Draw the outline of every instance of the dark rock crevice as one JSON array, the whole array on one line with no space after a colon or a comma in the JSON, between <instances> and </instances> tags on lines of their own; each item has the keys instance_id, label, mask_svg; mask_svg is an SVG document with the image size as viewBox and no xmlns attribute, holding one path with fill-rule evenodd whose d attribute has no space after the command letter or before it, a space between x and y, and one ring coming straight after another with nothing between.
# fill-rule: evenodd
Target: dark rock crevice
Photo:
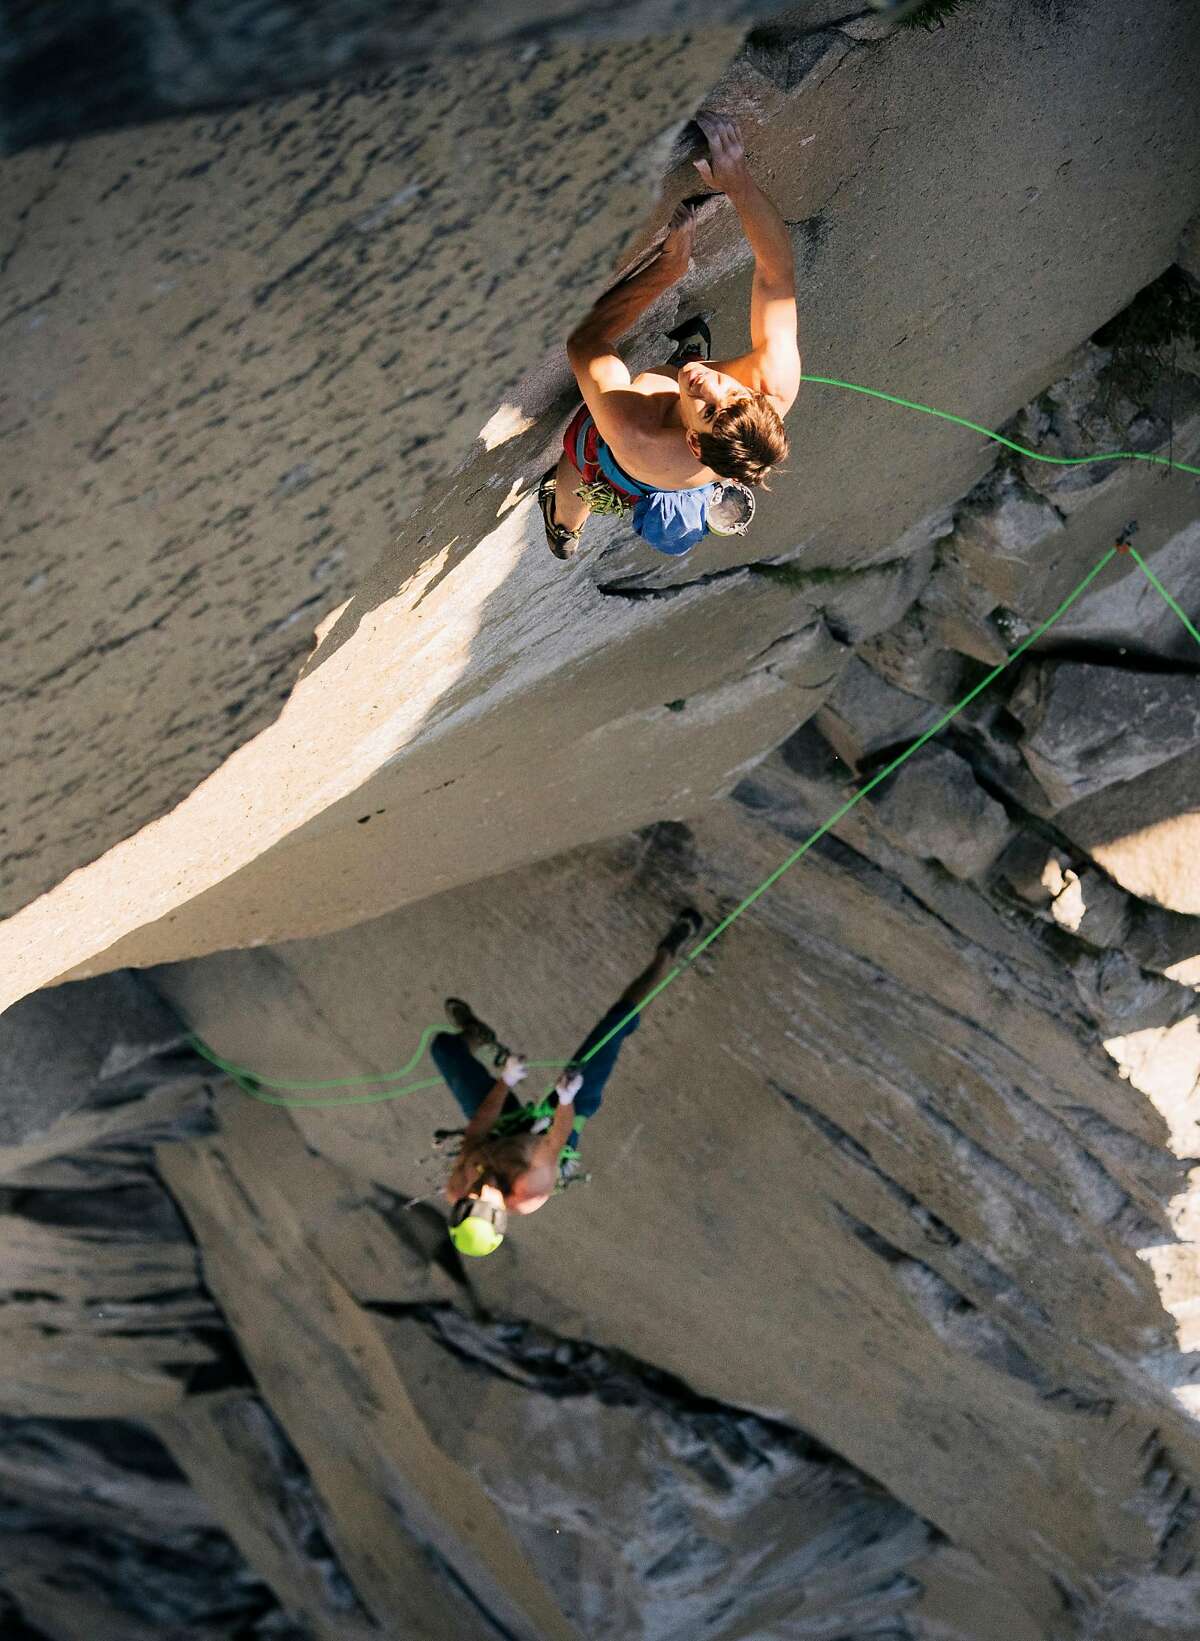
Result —
<instances>
[{"instance_id":1,"label":"dark rock crevice","mask_svg":"<svg viewBox=\"0 0 1200 1641\"><path fill-rule=\"evenodd\" d=\"M603 597L619 598L635 603L654 601L669 601L687 592L749 574L752 566L745 564L733 566L703 573L691 579L663 586L645 586L624 581L601 582L595 583L595 590Z\"/></svg>"},{"instance_id":2,"label":"dark rock crevice","mask_svg":"<svg viewBox=\"0 0 1200 1641\"><path fill-rule=\"evenodd\" d=\"M67 1596L108 1614L112 1624L146 1625L163 1634L187 1633L238 1641L267 1635L301 1641L303 1631L287 1624L276 1596L249 1570L226 1533L210 1518L166 1449L147 1428L131 1421L3 1418L0 1427L0 1570L21 1570L19 1583L37 1611L57 1612ZM33 1626L22 1631L21 1601L12 1601L12 1635L40 1633Z\"/></svg>"},{"instance_id":3,"label":"dark rock crevice","mask_svg":"<svg viewBox=\"0 0 1200 1641\"><path fill-rule=\"evenodd\" d=\"M825 1114L794 1093L772 1083L781 1097L835 1148L863 1170L886 1196L898 1204L917 1226L922 1240L931 1249L944 1250L938 1256L961 1271L961 1280L1022 1325L1039 1331L1053 1328L1053 1319L1043 1306L1022 1290L1020 1283L993 1263L979 1248L971 1244L914 1194L877 1164L867 1149Z\"/></svg>"}]
</instances>

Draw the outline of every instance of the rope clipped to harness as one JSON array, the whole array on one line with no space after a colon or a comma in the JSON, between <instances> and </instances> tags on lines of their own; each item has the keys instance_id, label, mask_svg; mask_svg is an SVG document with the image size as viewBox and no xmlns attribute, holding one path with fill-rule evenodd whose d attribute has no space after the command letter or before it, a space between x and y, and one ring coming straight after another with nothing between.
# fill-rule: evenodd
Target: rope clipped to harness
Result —
<instances>
[{"instance_id":1,"label":"rope clipped to harness","mask_svg":"<svg viewBox=\"0 0 1200 1641\"><path fill-rule=\"evenodd\" d=\"M543 1133L553 1120L557 1107L548 1094L539 1101L501 1115L492 1126L489 1137L502 1138L521 1132ZM560 1193L575 1184L590 1183L592 1175L580 1173L580 1153L577 1147L569 1144L561 1149L558 1160L558 1172L555 1193ZM575 1132L581 1130L589 1119L576 1115L574 1125Z\"/></svg>"}]
</instances>

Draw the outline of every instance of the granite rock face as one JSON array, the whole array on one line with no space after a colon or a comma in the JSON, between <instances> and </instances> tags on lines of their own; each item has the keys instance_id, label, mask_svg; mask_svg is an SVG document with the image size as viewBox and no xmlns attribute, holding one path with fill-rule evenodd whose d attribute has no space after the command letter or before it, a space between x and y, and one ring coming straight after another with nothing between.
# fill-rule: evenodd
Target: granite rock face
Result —
<instances>
[{"instance_id":1,"label":"granite rock face","mask_svg":"<svg viewBox=\"0 0 1200 1641\"><path fill-rule=\"evenodd\" d=\"M0 1111L0 1147L11 1147L47 1133L59 1121L96 1094L115 1104L167 1079L169 1061L185 1048L185 1031L175 1016L133 974L117 973L83 985L34 994L0 1016L0 1080L6 1093Z\"/></svg>"},{"instance_id":2,"label":"granite rock face","mask_svg":"<svg viewBox=\"0 0 1200 1641\"><path fill-rule=\"evenodd\" d=\"M1059 821L1065 833L1089 852L1126 890L1182 914L1200 914L1200 753L1193 751L1158 766L1134 781L1106 788L1104 792L1062 811Z\"/></svg>"},{"instance_id":3,"label":"granite rock face","mask_svg":"<svg viewBox=\"0 0 1200 1641\"><path fill-rule=\"evenodd\" d=\"M1064 662L1045 662L1024 667L1018 687L1009 700L1009 710L1022 724L1021 752L1057 812L1114 785L1128 782L1189 752L1200 739L1200 675L1153 673Z\"/></svg>"},{"instance_id":4,"label":"granite rock face","mask_svg":"<svg viewBox=\"0 0 1200 1641\"><path fill-rule=\"evenodd\" d=\"M1109 7L968 8L930 36L801 6L753 31L544 44L587 21L550 6L533 36L464 58L448 22L437 60L271 104L20 155L12 168L11 428L4 848L13 910L0 939L0 1402L0 1629L39 1641L364 1641L381 1636L866 1641L1193 1641L1200 1628L1200 844L1200 649L1117 535L1197 619L1195 484L1145 464L1048 468L940 424L810 383L794 419L795 453L746 538L659 564L606 521L567 570L545 555L530 493L570 405L557 338L615 262L640 254L692 175L672 133L701 100L736 110L796 236L808 369L909 392L1067 457L1109 446L1197 462L1200 359L1156 336L1149 379L1120 341L1163 291L1187 292L1195 44L1168 0L1129 16ZM454 992L532 1057L564 1057L642 964L683 902L723 919L788 859L794 864L649 1006L584 1137L585 1180L519 1222L490 1261L457 1261L437 1198L456 1109L441 1085L401 1093L394 1074ZM741 345L748 269L727 210L708 207L686 287L630 340L631 359L650 363L681 305L713 308L719 347ZM325 73L318 34L298 29L279 75ZM195 1050L189 1031L262 1079L252 1099ZM620 33L682 20L649 0L603 19ZM215 53L199 17L169 99ZM863 785L969 696L939 734L863 798ZM280 718L269 722L310 623L319 640ZM183 13L146 2L123 16L177 31ZM1104 567L1047 633L1037 629L1103 557ZM282 28L294 8L222 8Z\"/></svg>"},{"instance_id":5,"label":"granite rock face","mask_svg":"<svg viewBox=\"0 0 1200 1641\"><path fill-rule=\"evenodd\" d=\"M6 1413L0 1421L0 1607L14 1635L141 1637L366 1637L410 1627L422 1635L690 1635L700 1621L719 1636L797 1609L816 1634L905 1622L926 1570L947 1555L939 1534L852 1466L790 1426L703 1397L650 1365L532 1325L493 1318L445 1263L437 1218L404 1213L400 1198L322 1159L282 1113L248 1107L239 1093L210 1111L209 1089L194 1080L190 1110L156 1165L149 1143L165 1140L151 1088L123 1108L123 1127L97 1146L5 1161L0 1358ZM513 1462L521 1449L544 1454L532 1470Z\"/></svg>"},{"instance_id":6,"label":"granite rock face","mask_svg":"<svg viewBox=\"0 0 1200 1641\"><path fill-rule=\"evenodd\" d=\"M894 687L881 674L855 657L843 671L830 697L815 716L816 725L832 747L850 765L857 766L892 747L900 746L933 726L941 715L930 703Z\"/></svg>"},{"instance_id":7,"label":"granite rock face","mask_svg":"<svg viewBox=\"0 0 1200 1641\"><path fill-rule=\"evenodd\" d=\"M1011 587L995 594L967 559L987 557L971 526L948 548L949 512L994 465L976 434L812 382L793 416L795 455L746 538L708 544L687 562L659 565L618 526L595 526L586 552L567 571L546 555L532 493L573 402L560 339L614 267L643 250L696 175L670 141L704 99L733 108L796 236L808 370L911 391L995 426L1031 404L1031 433L1075 449L1072 417L1091 391L1091 355L1065 372L1066 355L1163 272L1191 215L1195 44L1167 0L1132 18L1103 5L978 13L955 29L863 37L804 7L756 30L738 54L736 31L501 49L209 119L156 126L10 159L15 408L7 521L16 599L6 651L11 773L4 784L9 918L0 959L5 999L55 978L342 926L408 899L661 818L695 813L822 702L773 670L772 648L821 617L841 644L887 644L915 598L927 656L991 658L1095 551L1071 521L1009 566ZM715 204L700 225L693 272L628 342L632 362L653 363L682 306L714 310L718 349L744 345L748 256L729 209ZM1005 86L986 109L999 166L983 180L945 157L975 140L981 85ZM1129 413L1135 449L1166 443L1169 397ZM1125 478L1106 477L1078 495L1130 509ZM279 718L279 700L316 625L324 635ZM1182 355L1174 379L1177 447L1190 417ZM1158 486L1155 508L1185 512L1187 486ZM1049 411L1033 398L1082 370ZM1076 73L1081 30L1092 44L1087 77ZM513 152L492 140L497 129L524 133ZM1138 85L1119 126L1107 111ZM1012 518L994 532L1021 552Z\"/></svg>"},{"instance_id":8,"label":"granite rock face","mask_svg":"<svg viewBox=\"0 0 1200 1641\"><path fill-rule=\"evenodd\" d=\"M979 786L968 763L945 747L927 747L917 751L872 799L872 807L883 832L903 849L919 858L937 860L957 878L970 878L986 870L1001 853L1011 834L1005 810Z\"/></svg>"},{"instance_id":9,"label":"granite rock face","mask_svg":"<svg viewBox=\"0 0 1200 1641\"><path fill-rule=\"evenodd\" d=\"M1191 1256L1200 1221L1194 1202L1195 991L1111 945L1143 910L1060 836L1009 801L1015 837L996 866L962 882L858 805L648 1012L584 1141L592 1180L511 1233L504 1251L437 1295L410 1249L427 1233L420 1211L391 1213L379 1191L423 1197L445 1169L428 1136L453 1108L437 1089L362 1110L268 1112L232 1095L217 1103L218 1134L160 1154L257 1381L321 1481L329 1460L290 1388L315 1372L309 1348L265 1307L314 1283L309 1247L374 1317L423 1423L503 1506L530 1560L581 1632L686 1635L735 1584L747 1603L712 1624L762 1622L763 1587L737 1565L744 1493L733 1483L714 1549L705 1494L688 1485L689 1513L636 1483L618 1419L594 1428L589 1394L614 1407L646 1407L620 1351L681 1381L696 1395L801 1430L883 1484L916 1518L875 1543L890 1558L907 1535L925 1548L881 1583L870 1623L858 1606L857 1555L830 1536L840 1516L830 1493L821 1563L838 1581L818 1598L774 1527L780 1583L771 1599L776 1624L829 1613L828 1635L889 1632L913 1638L1188 1636L1200 1607L1192 1564L1200 1451L1194 1420ZM377 1075L400 1063L448 989L469 997L506 1039L536 1054L564 1054L640 963L681 898L719 915L750 889L846 798L850 772L810 722L695 827L665 827L433 899L335 936L164 967L153 978L204 1034L270 1078ZM776 1451L760 1475L763 1508L805 1515ZM528 1477L496 1431L525 1430L544 1457ZM987 738L963 731L955 761L986 780ZM372 1195L404 1248L364 1224ZM356 1519L368 1496L338 1484L337 1507ZM358 1340L361 1320L338 1308L338 1338ZM447 1374L446 1350L470 1369L461 1391ZM644 1410L635 1419L643 1459L655 1425ZM618 1502L595 1509L581 1474ZM649 1526L662 1512L675 1538L669 1547ZM1180 951L1200 920L1179 918ZM271 1241L268 1265L247 1250Z\"/></svg>"},{"instance_id":10,"label":"granite rock face","mask_svg":"<svg viewBox=\"0 0 1200 1641\"><path fill-rule=\"evenodd\" d=\"M723 66L737 35L718 31L634 42L478 54L243 110L24 154L4 162L3 249L6 412L0 442L5 505L0 541L8 581L0 688L9 730L0 803L0 914L6 914L173 806L238 747L275 718L319 621L357 589L435 475L459 462L530 362L559 340L644 214L673 133ZM409 528L414 539L441 530L430 518ZM497 131L526 133L519 147L496 143Z\"/></svg>"}]
</instances>

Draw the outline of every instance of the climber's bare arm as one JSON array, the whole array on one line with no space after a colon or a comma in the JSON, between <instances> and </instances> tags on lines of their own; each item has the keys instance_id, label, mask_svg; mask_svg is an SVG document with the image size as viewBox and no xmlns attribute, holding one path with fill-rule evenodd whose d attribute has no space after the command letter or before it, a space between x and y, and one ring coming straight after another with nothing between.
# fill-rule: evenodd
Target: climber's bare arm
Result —
<instances>
[{"instance_id":1,"label":"climber's bare arm","mask_svg":"<svg viewBox=\"0 0 1200 1641\"><path fill-rule=\"evenodd\" d=\"M617 352L617 340L630 330L640 315L687 271L694 232L694 214L683 208L673 216L666 238L653 259L642 269L621 281L602 296L566 340L568 357L582 395L602 437L608 442L616 441L627 451L643 439L651 441L661 436L661 413L654 412L645 395L632 389L629 371Z\"/></svg>"},{"instance_id":2,"label":"climber's bare arm","mask_svg":"<svg viewBox=\"0 0 1200 1641\"><path fill-rule=\"evenodd\" d=\"M468 1159L464 1156L459 1159L442 1189L444 1198L451 1203L457 1202L468 1190L478 1171L468 1165Z\"/></svg>"},{"instance_id":3,"label":"climber's bare arm","mask_svg":"<svg viewBox=\"0 0 1200 1641\"><path fill-rule=\"evenodd\" d=\"M561 1104L556 1108L550 1128L540 1137L537 1149L538 1160L547 1162L553 1166L557 1166L558 1156L569 1139L574 1123L574 1108L572 1104Z\"/></svg>"},{"instance_id":4,"label":"climber's bare arm","mask_svg":"<svg viewBox=\"0 0 1200 1641\"><path fill-rule=\"evenodd\" d=\"M789 233L779 211L750 175L738 126L733 121L706 111L696 116L709 144L710 160L697 162L697 169L706 183L724 192L736 210L755 258L750 311L751 351L735 360L722 362L721 368L757 393L764 393L782 416L797 398L801 377L793 253Z\"/></svg>"},{"instance_id":5,"label":"climber's bare arm","mask_svg":"<svg viewBox=\"0 0 1200 1641\"><path fill-rule=\"evenodd\" d=\"M471 1118L463 1134L462 1145L463 1152L488 1134L499 1117L510 1089L502 1079L498 1079Z\"/></svg>"}]
</instances>

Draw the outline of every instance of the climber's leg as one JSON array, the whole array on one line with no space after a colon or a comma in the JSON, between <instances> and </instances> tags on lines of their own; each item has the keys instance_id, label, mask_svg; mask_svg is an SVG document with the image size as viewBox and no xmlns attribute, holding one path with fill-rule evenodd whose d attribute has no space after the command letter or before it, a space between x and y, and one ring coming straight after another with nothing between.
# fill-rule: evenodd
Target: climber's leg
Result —
<instances>
[{"instance_id":1,"label":"climber's leg","mask_svg":"<svg viewBox=\"0 0 1200 1641\"><path fill-rule=\"evenodd\" d=\"M431 1058L469 1122L497 1080L474 1056L461 1032L441 1032L434 1036L430 1045Z\"/></svg>"},{"instance_id":2,"label":"climber's leg","mask_svg":"<svg viewBox=\"0 0 1200 1641\"><path fill-rule=\"evenodd\" d=\"M697 934L702 926L700 914L690 907L678 914L667 933L657 947L650 963L630 984L582 1042L572 1058L572 1063L579 1064L584 1083L575 1097L576 1122L568 1143L578 1148L581 1126L600 1108L605 1087L616 1065L622 1043L640 1025L641 1013L625 1018L645 1001L666 976L684 943ZM596 1043L604 1044L582 1064ZM602 1041L615 1026L621 1026L607 1041Z\"/></svg>"},{"instance_id":3,"label":"climber's leg","mask_svg":"<svg viewBox=\"0 0 1200 1641\"><path fill-rule=\"evenodd\" d=\"M538 502L543 518L546 540L551 553L563 561L574 557L578 549L583 525L590 509L572 492L583 480L569 457L564 454L555 468L550 469L543 475L538 488Z\"/></svg>"},{"instance_id":4,"label":"climber's leg","mask_svg":"<svg viewBox=\"0 0 1200 1641\"><path fill-rule=\"evenodd\" d=\"M544 521L547 543L553 555L561 559L570 559L577 552L582 529L591 509L575 492L582 485L597 478L598 433L585 403L579 407L563 434L562 453L555 467L544 473L538 489L538 500Z\"/></svg>"},{"instance_id":5,"label":"climber's leg","mask_svg":"<svg viewBox=\"0 0 1200 1641\"><path fill-rule=\"evenodd\" d=\"M555 521L569 531L576 532L581 529L590 511L588 505L573 492L584 483L583 477L565 452L560 458L555 473Z\"/></svg>"}]
</instances>

